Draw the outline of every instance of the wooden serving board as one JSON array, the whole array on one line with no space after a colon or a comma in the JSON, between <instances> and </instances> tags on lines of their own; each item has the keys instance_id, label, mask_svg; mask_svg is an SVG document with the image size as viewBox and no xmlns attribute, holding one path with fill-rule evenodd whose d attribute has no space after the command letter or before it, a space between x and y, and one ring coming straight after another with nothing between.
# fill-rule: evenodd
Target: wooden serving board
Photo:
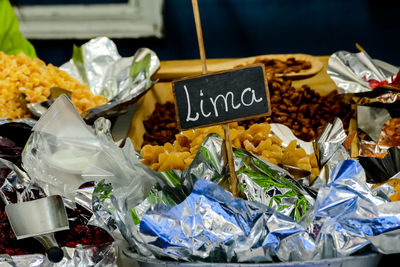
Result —
<instances>
[{"instance_id":1,"label":"wooden serving board","mask_svg":"<svg viewBox=\"0 0 400 267\"><path fill-rule=\"evenodd\" d=\"M218 72L232 69L237 67L241 67L253 64L258 60L275 59L286 61L287 58L293 57L298 60L305 60L311 62L312 66L311 69L305 70L298 73L279 74L282 76L294 78L303 78L315 75L322 70L324 64L316 57L305 54L271 54L269 55L262 55L244 58L236 58L214 59L207 59L207 67L208 73ZM155 74L155 78L161 81L170 81L186 77L200 75L202 72L202 65L201 60L174 60L170 61L162 61L159 71Z\"/></svg>"}]
</instances>

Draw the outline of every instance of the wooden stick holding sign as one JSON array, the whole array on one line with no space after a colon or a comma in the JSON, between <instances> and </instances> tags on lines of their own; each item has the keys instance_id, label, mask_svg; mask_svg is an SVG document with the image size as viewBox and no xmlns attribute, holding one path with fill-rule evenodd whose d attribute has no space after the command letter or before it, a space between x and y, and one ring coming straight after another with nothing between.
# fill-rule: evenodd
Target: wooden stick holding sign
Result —
<instances>
[{"instance_id":1,"label":"wooden stick holding sign","mask_svg":"<svg viewBox=\"0 0 400 267\"><path fill-rule=\"evenodd\" d=\"M230 133L229 126L226 122L223 127L224 129L225 141L227 154L228 164L230 172L230 182L232 190L232 194L236 197L238 196L238 181L235 170L233 154ZM207 66L205 52L204 44L201 25L200 14L198 6L198 0L192 0L192 4L195 21L197 36L200 54L202 65L202 71L203 75L207 74Z\"/></svg>"},{"instance_id":2,"label":"wooden stick holding sign","mask_svg":"<svg viewBox=\"0 0 400 267\"><path fill-rule=\"evenodd\" d=\"M257 64L247 67L239 68L228 71L210 74L207 74L207 67L199 12L197 0L192 0L193 9L199 46L202 65L202 71L203 75L196 77L191 77L178 80L173 82L173 87L178 125L181 130L218 124L223 124L224 128L225 140L228 162L230 173L230 181L233 195L238 197L238 182L234 166L234 161L229 126L229 122L265 116L270 114L270 109L269 94L262 64Z\"/></svg>"}]
</instances>

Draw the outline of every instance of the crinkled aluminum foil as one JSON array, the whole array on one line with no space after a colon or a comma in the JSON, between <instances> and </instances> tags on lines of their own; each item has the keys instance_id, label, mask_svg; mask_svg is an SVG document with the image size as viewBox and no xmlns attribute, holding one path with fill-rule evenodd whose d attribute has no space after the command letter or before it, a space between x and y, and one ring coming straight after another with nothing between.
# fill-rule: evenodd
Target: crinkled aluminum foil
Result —
<instances>
[{"instance_id":1,"label":"crinkled aluminum foil","mask_svg":"<svg viewBox=\"0 0 400 267\"><path fill-rule=\"evenodd\" d=\"M325 258L342 257L373 250L383 251L389 247L382 242L390 240L392 244L400 226L399 203L394 204L372 193L365 181L365 172L356 160L346 160L338 163L332 172L327 184L320 189L313 209L299 223L271 208L259 203L237 199L211 181L199 180L195 183L193 192L182 203L172 206L158 204L151 207L143 217L140 226L140 232L136 232L136 237L140 237L152 254L163 259L199 262L269 262L278 259L285 262L294 261L316 260ZM391 248L390 253L400 253L400 246L398 242ZM134 258L134 253L126 253Z\"/></svg>"},{"instance_id":2,"label":"crinkled aluminum foil","mask_svg":"<svg viewBox=\"0 0 400 267\"><path fill-rule=\"evenodd\" d=\"M138 224L142 217L143 210L150 208L155 204L166 203L170 205L184 201L193 192L194 184L198 181L205 179L218 183L222 186L226 186L226 178L229 173L225 163L222 139L217 135L210 135L204 141L191 166L187 170L180 172L170 171L164 174L158 188L170 198L155 195L155 191L137 207L128 206L126 202L113 192L113 188L100 183L104 190L96 190L93 199L98 199L94 203L101 214L112 215L121 233L128 241L133 249L148 257L165 254L155 246L150 247L145 237L139 231ZM264 161L242 150L235 150L235 167L237 171L239 180L248 183L241 188L243 193L249 198L262 198L265 204L281 210L278 217L282 216L289 219L288 225L295 221L283 213L298 219L310 209L314 200L304 187L292 180L286 171ZM271 260L271 255L260 256L262 248L255 250L253 254L248 254L250 242L245 244L237 244L241 249L241 262L261 257L255 261L266 260ZM251 238L265 238L257 234ZM277 219L272 219L273 225L277 224ZM223 193L230 194L218 187ZM256 244L256 240L252 240L252 244ZM107 197L101 192L107 192ZM263 225L259 221L258 226ZM264 205L260 203L255 205Z\"/></svg>"},{"instance_id":3,"label":"crinkled aluminum foil","mask_svg":"<svg viewBox=\"0 0 400 267\"><path fill-rule=\"evenodd\" d=\"M8 255L0 257L0 264L6 266L55 266L59 267L86 266L117 266L118 249L117 242L98 246L78 246L74 248L63 247L64 257L61 262L55 264L49 261L45 255L39 254L33 254L13 256ZM20 202L32 200L38 197L44 197L45 195L42 189L36 184L32 180L27 173L20 169L15 165L13 163L0 158L0 168L7 168L12 170L7 176L0 188L0 196L3 202L8 203ZM12 197L14 193L17 198Z\"/></svg>"},{"instance_id":4,"label":"crinkled aluminum foil","mask_svg":"<svg viewBox=\"0 0 400 267\"><path fill-rule=\"evenodd\" d=\"M150 208L143 217L140 224L141 234L148 246L153 252L163 249L159 256L163 255L185 261L190 261L196 258L203 261L218 262L243 262L254 261L258 262L272 261L281 240L293 235L304 233L304 228L288 217L265 205L255 202L250 202L235 198L216 184L206 180L198 180L195 184L192 193L181 204L171 207L163 205L157 205Z\"/></svg>"},{"instance_id":5,"label":"crinkled aluminum foil","mask_svg":"<svg viewBox=\"0 0 400 267\"><path fill-rule=\"evenodd\" d=\"M382 128L385 123L392 118L388 110L384 108L373 107L363 106L357 106L357 127L367 134L371 139L377 142L381 134Z\"/></svg>"},{"instance_id":6,"label":"crinkled aluminum foil","mask_svg":"<svg viewBox=\"0 0 400 267\"><path fill-rule=\"evenodd\" d=\"M335 119L332 123L328 123L325 127L322 133L318 138L314 144L316 145L315 149L317 157L318 162L320 163L321 167L327 163L334 153L343 143L346 140L347 136L344 130L343 123L339 118L335 118Z\"/></svg>"},{"instance_id":7,"label":"crinkled aluminum foil","mask_svg":"<svg viewBox=\"0 0 400 267\"><path fill-rule=\"evenodd\" d=\"M390 82L392 76L397 74L398 69L393 66L386 68L381 67L378 61L372 60L366 52L352 53L345 51L338 51L331 55L328 62L327 72L338 87L340 94L349 93L359 93L372 91L371 87L368 81L374 80L377 81L386 81ZM396 72L392 72L395 68Z\"/></svg>"},{"instance_id":8,"label":"crinkled aluminum foil","mask_svg":"<svg viewBox=\"0 0 400 267\"><path fill-rule=\"evenodd\" d=\"M306 142L300 139L295 136L290 128L285 125L276 123L270 123L271 129L271 133L275 135L281 139L282 141L282 145L283 147L287 147L291 141L296 140L298 146L304 149L307 154L313 154L314 152L313 142Z\"/></svg>"},{"instance_id":9,"label":"crinkled aluminum foil","mask_svg":"<svg viewBox=\"0 0 400 267\"><path fill-rule=\"evenodd\" d=\"M303 216L309 206L314 200L302 185L293 180L288 172L277 166L269 163L243 150L234 149L234 159L235 169L241 189L247 199L256 200L264 204L278 209L284 214L293 218L298 219ZM171 171L168 172L168 178L176 181L180 181L181 185L177 191L184 191L184 196L178 203L184 200L192 191L194 184L197 180L205 179L216 183L229 190L230 186L228 181L229 173L225 158L223 141L217 134L210 134L204 141L195 158L189 168L181 172ZM176 187L169 189L175 194Z\"/></svg>"},{"instance_id":10,"label":"crinkled aluminum foil","mask_svg":"<svg viewBox=\"0 0 400 267\"><path fill-rule=\"evenodd\" d=\"M317 160L321 171L317 178L313 181L312 188L317 189L326 184L333 170L337 164L339 162L350 158L349 154L346 150L343 144L347 137L346 133L345 133L342 121L337 117L333 122L326 125L321 135L314 143L314 148L316 152Z\"/></svg>"},{"instance_id":11,"label":"crinkled aluminum foil","mask_svg":"<svg viewBox=\"0 0 400 267\"><path fill-rule=\"evenodd\" d=\"M392 147L387 150L387 155L383 158L370 157L366 157L360 156L358 159L360 163L363 167L365 169L367 180L372 183L380 183L385 181L395 176L400 172L400 147Z\"/></svg>"},{"instance_id":12,"label":"crinkled aluminum foil","mask_svg":"<svg viewBox=\"0 0 400 267\"><path fill-rule=\"evenodd\" d=\"M22 160L24 168L29 174L45 191L49 195L58 194L70 199L74 199L76 191L81 185L87 182L106 180L108 182L112 182L115 187L122 186L128 186L136 192L136 198L142 201L150 189L154 180L152 172L140 162L130 140L126 142L124 148L120 148L114 141L109 133L110 124L106 119L102 118L95 122L94 128L90 127L84 122L71 102L66 96L62 94L50 108L37 122L22 154ZM141 182L136 181L133 177L144 180ZM137 201L133 197L131 201Z\"/></svg>"},{"instance_id":13,"label":"crinkled aluminum foil","mask_svg":"<svg viewBox=\"0 0 400 267\"><path fill-rule=\"evenodd\" d=\"M358 105L373 106L378 106L376 107L383 106L393 108L398 108L399 104L400 96L400 91L392 90L390 90L386 88L377 88L373 90L375 91L364 93L360 93L354 94L351 98L354 103Z\"/></svg>"},{"instance_id":14,"label":"crinkled aluminum foil","mask_svg":"<svg viewBox=\"0 0 400 267\"><path fill-rule=\"evenodd\" d=\"M281 213L299 221L312 206L314 202L313 194L295 181L290 176L286 171L257 157L256 157L245 151L236 150L234 153L235 157L241 159L239 167L236 171L240 184L247 199L261 203L280 211Z\"/></svg>"},{"instance_id":15,"label":"crinkled aluminum foil","mask_svg":"<svg viewBox=\"0 0 400 267\"><path fill-rule=\"evenodd\" d=\"M91 109L81 114L87 122L92 122L100 117L105 117L109 118L117 116L127 111L127 106L131 104L135 101L154 84L150 77L160 68L160 62L156 54L151 50L147 48L142 48L137 51L134 56L124 58L119 55L116 45L109 39L105 37L101 37L92 39L81 47L74 47L74 54L72 59L59 68L68 73L82 83L87 84L94 95L102 95L108 99L108 103ZM29 103L28 108L37 116L42 116L55 100L48 100L48 101L37 103Z\"/></svg>"}]
</instances>

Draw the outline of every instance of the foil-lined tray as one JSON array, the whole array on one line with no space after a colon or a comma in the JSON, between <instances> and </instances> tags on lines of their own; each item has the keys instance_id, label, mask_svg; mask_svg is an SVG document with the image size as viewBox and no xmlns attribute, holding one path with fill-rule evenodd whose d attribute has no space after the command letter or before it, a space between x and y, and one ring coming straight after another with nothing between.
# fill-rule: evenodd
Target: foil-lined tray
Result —
<instances>
[{"instance_id":1,"label":"foil-lined tray","mask_svg":"<svg viewBox=\"0 0 400 267\"><path fill-rule=\"evenodd\" d=\"M382 255L377 253L369 253L369 254L337 258L317 260L307 261L297 261L285 263L286 262L272 263L242 263L238 264L230 263L229 264L223 263L213 263L212 266L225 267L292 267L296 266L313 267L349 266L354 266L373 267L378 266L381 259ZM187 267L191 267L208 266L204 263L188 263L180 262L180 263L169 261L164 261L153 259L146 258L133 253L125 252L126 255L133 259L135 259L140 267L157 267L162 266L169 267L178 266Z\"/></svg>"},{"instance_id":2,"label":"foil-lined tray","mask_svg":"<svg viewBox=\"0 0 400 267\"><path fill-rule=\"evenodd\" d=\"M157 72L160 67L160 62L155 52L147 48L141 48L131 57L121 57L114 42L106 37L99 37L93 39L79 47L74 47L72 59L65 63L60 68L82 83L88 85L94 95L101 95L108 99L107 103L97 107L87 110L81 114L85 121L92 123L98 118L103 117L111 119L127 112L127 107L133 103L150 88L155 82L151 80L153 75ZM44 102L26 104L28 108L37 118L43 115L56 99L52 99Z\"/></svg>"}]
</instances>

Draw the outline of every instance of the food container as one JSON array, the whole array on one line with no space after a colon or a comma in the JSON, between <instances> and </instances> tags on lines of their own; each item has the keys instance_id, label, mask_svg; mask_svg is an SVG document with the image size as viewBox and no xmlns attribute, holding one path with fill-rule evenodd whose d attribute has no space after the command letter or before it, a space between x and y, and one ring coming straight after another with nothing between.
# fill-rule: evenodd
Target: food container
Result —
<instances>
[{"instance_id":1,"label":"food container","mask_svg":"<svg viewBox=\"0 0 400 267\"><path fill-rule=\"evenodd\" d=\"M382 255L375 253L371 253L369 254L339 258L326 259L311 261L305 261L301 262L297 261L293 262L269 263L212 263L212 267L213 266L226 267L290 267L294 266L309 267L353 267L355 266L372 267L378 266L380 260ZM145 258L143 257L136 256L132 258L135 259L140 267L156 267L160 266L171 267L178 266L187 267L210 266L211 264L205 263L183 263L168 261L163 261Z\"/></svg>"},{"instance_id":2,"label":"food container","mask_svg":"<svg viewBox=\"0 0 400 267\"><path fill-rule=\"evenodd\" d=\"M141 149L143 142L143 135L145 132L143 121L149 118L155 109L157 103L163 104L167 102L174 102L174 97L171 82L176 79L194 75L201 74L201 60L178 60L176 61L162 61L160 69L155 75L154 79L159 79L159 82L154 85L137 103L128 135L131 139L136 151ZM211 59L207 60L207 65L209 72L228 70L235 67L253 63L258 59L286 59L290 56L300 60L308 60L314 64L312 68L304 72L301 72L301 76L293 74L287 74L292 79L292 85L297 89L306 84L322 96L326 95L333 91L335 91L337 87L326 72L326 68L329 57L313 57L302 54L289 54L285 55L268 55L237 59ZM356 128L355 119L350 119L349 133ZM351 151L356 151L356 148Z\"/></svg>"}]
</instances>

